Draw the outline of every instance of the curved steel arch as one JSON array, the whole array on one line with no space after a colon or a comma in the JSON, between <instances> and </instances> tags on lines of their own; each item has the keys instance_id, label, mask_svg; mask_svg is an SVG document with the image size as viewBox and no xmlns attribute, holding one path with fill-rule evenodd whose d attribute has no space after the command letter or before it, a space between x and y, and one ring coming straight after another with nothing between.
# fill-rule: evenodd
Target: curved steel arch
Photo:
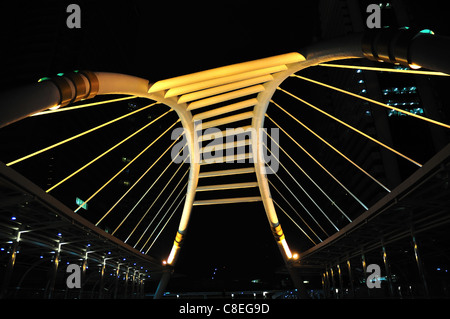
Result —
<instances>
[{"instance_id":1,"label":"curved steel arch","mask_svg":"<svg viewBox=\"0 0 450 319\"><path fill-rule=\"evenodd\" d=\"M188 186L183 211L173 246L166 263L172 267L175 263L186 231L193 206L200 172L200 151L196 136L195 119L190 110L252 94L257 94L256 100L251 101L253 107L251 127L256 134L256 147L252 147L252 153L257 181L268 220L283 257L288 266L292 256L279 223L270 192L265 170L261 141L261 129L264 125L265 114L270 100L278 86L287 78L294 73L311 66L330 61L353 58L362 58L406 65L417 65L430 69L450 73L450 62L442 51L449 52L449 41L445 38L414 32L410 30L400 30L389 34L384 30L362 34L358 34L315 44L301 51L227 66L160 81L153 84L144 79L128 75L100 72L82 72L33 85L21 90L22 99L17 99L17 91L2 97L3 105L14 105L16 107L2 110L1 127L37 112L60 105L64 106L82 97L89 98L99 94L123 94L146 98L165 104L176 111L185 130L191 160ZM224 112L215 114L224 116L229 110L238 108L236 104L220 108ZM227 123L225 117L221 123Z\"/></svg>"}]
</instances>

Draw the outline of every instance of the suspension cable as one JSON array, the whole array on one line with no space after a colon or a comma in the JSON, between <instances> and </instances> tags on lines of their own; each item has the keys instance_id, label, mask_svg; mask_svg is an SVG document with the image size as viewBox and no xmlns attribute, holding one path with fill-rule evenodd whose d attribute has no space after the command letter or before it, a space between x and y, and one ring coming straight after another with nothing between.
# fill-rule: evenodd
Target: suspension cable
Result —
<instances>
[{"instance_id":1,"label":"suspension cable","mask_svg":"<svg viewBox=\"0 0 450 319\"><path fill-rule=\"evenodd\" d=\"M331 115L310 103L298 97L293 94L288 92L285 90L278 87L277 89L293 97L303 103L318 111L350 129L365 137L370 140L387 149L402 157L412 163L418 166L418 167L422 167L422 165L396 150L392 148L363 132L359 130L337 118Z\"/></svg>"},{"instance_id":2,"label":"suspension cable","mask_svg":"<svg viewBox=\"0 0 450 319\"><path fill-rule=\"evenodd\" d=\"M322 240L316 233L303 218L297 211L284 196L275 186L268 178L268 181L272 188L276 189L275 190L283 199L295 213L309 229L319 240L321 243L322 241ZM274 201L273 198L272 200Z\"/></svg>"},{"instance_id":3,"label":"suspension cable","mask_svg":"<svg viewBox=\"0 0 450 319\"><path fill-rule=\"evenodd\" d=\"M48 193L80 172L101 158L122 144L151 125L155 122L163 117L170 112L171 112L171 109L154 120L150 122L124 139L89 162L63 179L59 182L51 187L47 190L45 191Z\"/></svg>"},{"instance_id":4,"label":"suspension cable","mask_svg":"<svg viewBox=\"0 0 450 319\"><path fill-rule=\"evenodd\" d=\"M374 71L387 72L399 73L414 74L422 75L443 76L450 76L450 75L442 72L430 71L402 69L394 69L384 68L374 67L362 66L346 65L342 65L327 63L325 64L318 64L318 66L326 67L341 68L351 69L362 70Z\"/></svg>"},{"instance_id":5,"label":"suspension cable","mask_svg":"<svg viewBox=\"0 0 450 319\"><path fill-rule=\"evenodd\" d=\"M153 202L152 203L131 232L128 236L124 242L126 243L130 238L150 211L153 206L159 198L163 193L170 183L175 176L183 165L180 165L177 170L172 176L170 180L169 180ZM189 172L189 169L187 169L183 176L180 180L179 183L180 183L182 179L186 176L187 172ZM168 199L167 197L166 202ZM156 217L157 216L153 217L156 218Z\"/></svg>"},{"instance_id":6,"label":"suspension cable","mask_svg":"<svg viewBox=\"0 0 450 319\"><path fill-rule=\"evenodd\" d=\"M171 148L178 140L182 135L180 135L159 157L159 158L154 161L149 167L133 184L119 199L98 221L95 225L96 226L113 210L130 191L138 184L141 180L159 161ZM154 182L151 187L154 185L165 172L169 167L173 161L170 161L166 168L162 171L158 177ZM128 215L124 218L126 219L131 213L134 208L128 213ZM148 192L149 190L143 195L145 196ZM136 205L141 201L143 197L138 202Z\"/></svg>"},{"instance_id":7,"label":"suspension cable","mask_svg":"<svg viewBox=\"0 0 450 319\"><path fill-rule=\"evenodd\" d=\"M282 128L269 116L266 113L266 117L268 118L282 131L301 149L318 165L331 177L349 194L366 210L368 210L367 206L365 205L351 192L332 174L317 160L304 148L293 138Z\"/></svg>"},{"instance_id":8,"label":"suspension cable","mask_svg":"<svg viewBox=\"0 0 450 319\"><path fill-rule=\"evenodd\" d=\"M268 166L273 173L277 178L291 194L302 207L314 221L319 227L326 235L326 236L330 236L320 224L309 211L297 197L284 182L273 170L270 166Z\"/></svg>"},{"instance_id":9,"label":"suspension cable","mask_svg":"<svg viewBox=\"0 0 450 319\"><path fill-rule=\"evenodd\" d=\"M85 108L87 107L100 105L110 103L126 100L138 98L138 96L129 96L121 98L113 99L105 101L101 101L90 103L72 106L70 107L65 107L52 110L51 109L33 114L31 117L36 116L51 114L59 112L61 112L73 110Z\"/></svg>"},{"instance_id":10,"label":"suspension cable","mask_svg":"<svg viewBox=\"0 0 450 319\"><path fill-rule=\"evenodd\" d=\"M388 192L392 192L389 189L374 177L354 162L329 143L319 135L287 111L278 104L272 100L270 101L274 104L293 119L302 126L319 139L329 147L354 166L370 178L385 190Z\"/></svg>"},{"instance_id":11,"label":"suspension cable","mask_svg":"<svg viewBox=\"0 0 450 319\"><path fill-rule=\"evenodd\" d=\"M118 230L130 215L147 195L148 193L158 181L168 168L173 162L174 161L170 161L170 162L166 168L158 177L135 204L125 217L112 233L112 235ZM162 191L160 193L146 212L141 218L131 233L125 241L126 242L145 217L159 197L161 195ZM184 163L184 161L172 175L168 182L166 184L163 189L164 190L178 172Z\"/></svg>"},{"instance_id":12,"label":"suspension cable","mask_svg":"<svg viewBox=\"0 0 450 319\"><path fill-rule=\"evenodd\" d=\"M162 232L166 227L169 222L172 218L180 205L183 201L186 196L185 194L184 196L180 201L177 206L172 213L169 218L164 225L158 234L155 238L151 245L149 247L146 252L147 255L149 251L156 241Z\"/></svg>"},{"instance_id":13,"label":"suspension cable","mask_svg":"<svg viewBox=\"0 0 450 319\"><path fill-rule=\"evenodd\" d=\"M158 223L154 228L152 232L145 242L139 250L142 251L147 244L150 239L158 228L159 226L165 218L171 209L172 207L178 199L181 194L184 193L184 189L187 188L188 182L186 182L185 186L182 188L167 210L166 212L161 218ZM153 222L155 220L156 216L155 217L142 234L140 239L139 240L133 247L135 248L141 239L145 234L148 230ZM175 189L174 189L170 195L168 196L171 197ZM162 206L158 212L158 215L161 210L163 206ZM183 195L183 200L186 195L186 193L184 197Z\"/></svg>"},{"instance_id":14,"label":"suspension cable","mask_svg":"<svg viewBox=\"0 0 450 319\"><path fill-rule=\"evenodd\" d=\"M85 131L81 133L71 137L59 142L40 150L18 159L6 164L6 166L10 166L32 157L54 148L61 145L73 140L104 127L132 115L136 113L144 110L150 107L160 103L161 102L156 102L149 105L143 107L135 111L128 113L117 118Z\"/></svg>"},{"instance_id":15,"label":"suspension cable","mask_svg":"<svg viewBox=\"0 0 450 319\"><path fill-rule=\"evenodd\" d=\"M421 116L399 108L394 107L378 101L356 94L336 87L317 81L304 77L292 73L291 77L295 77L312 83L317 84L336 91L352 96L371 103L384 107L390 110L394 110L400 113L420 119L436 125L442 126L446 128L450 128L450 125L434 120Z\"/></svg>"},{"instance_id":16,"label":"suspension cable","mask_svg":"<svg viewBox=\"0 0 450 319\"><path fill-rule=\"evenodd\" d=\"M179 181L172 191L167 197L164 203L160 207L158 211L155 215L151 222L148 224L146 228L142 233L139 239L135 244L133 247L134 249L137 246L153 223L159 215L164 207L167 203L170 198L171 198L175 191L184 179L187 174L188 170L187 170L183 176ZM153 234L156 229L160 224L165 217L167 213L171 208L178 198L181 195L188 184L188 182L186 182L185 186L182 188L176 198L172 202L164 216L161 219L150 236L144 244L140 250L142 250L145 246L150 238Z\"/></svg>"},{"instance_id":17,"label":"suspension cable","mask_svg":"<svg viewBox=\"0 0 450 319\"><path fill-rule=\"evenodd\" d=\"M344 213L342 210L335 201L331 199L327 193L308 175L290 155L273 139L270 134L268 134L266 130L264 130L265 132L269 137L282 151L301 171L322 193L323 195L327 197L331 204L337 208L343 215Z\"/></svg>"},{"instance_id":18,"label":"suspension cable","mask_svg":"<svg viewBox=\"0 0 450 319\"><path fill-rule=\"evenodd\" d=\"M74 211L75 213L80 209L81 209L83 205L87 203L93 198L104 188L112 181L129 166L137 159L146 151L156 142L171 129L172 129L172 127L176 125L180 120L179 119L174 123L165 131L157 138L154 140L143 150L120 170L102 186L84 202Z\"/></svg>"},{"instance_id":19,"label":"suspension cable","mask_svg":"<svg viewBox=\"0 0 450 319\"><path fill-rule=\"evenodd\" d=\"M288 174L292 179L300 188L312 202L322 214L333 226L338 232L339 230L339 229L331 220L322 209L306 191L298 182L286 168L279 160L264 143L263 144L267 150L271 153L281 166ZM351 223L351 219L345 214L344 215Z\"/></svg>"},{"instance_id":20,"label":"suspension cable","mask_svg":"<svg viewBox=\"0 0 450 319\"><path fill-rule=\"evenodd\" d=\"M315 245L317 245L317 243L312 240L310 236L299 226L285 210L274 200L272 200L277 207L295 224L300 231L302 231L305 236Z\"/></svg>"}]
</instances>

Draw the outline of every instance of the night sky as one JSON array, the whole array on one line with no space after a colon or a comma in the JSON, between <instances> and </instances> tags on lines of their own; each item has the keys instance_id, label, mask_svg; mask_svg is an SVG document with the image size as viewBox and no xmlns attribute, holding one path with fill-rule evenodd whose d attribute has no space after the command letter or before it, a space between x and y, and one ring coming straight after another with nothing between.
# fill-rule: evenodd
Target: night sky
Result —
<instances>
[{"instance_id":1,"label":"night sky","mask_svg":"<svg viewBox=\"0 0 450 319\"><path fill-rule=\"evenodd\" d=\"M123 73L141 77L153 82L163 79L217 67L299 50L321 37L316 1L287 1L255 2L251 5L245 1L220 3L204 2L202 6L189 2L163 2L156 5L151 1L96 2L90 1L76 1L81 7L81 29L68 29L65 24L67 15L65 9L72 1L39 1L0 8L2 16L2 40L8 44L2 49L6 55L2 69L2 84L5 89L36 81L41 77L78 69ZM178 272L206 278L210 277L216 268L223 278L237 278L242 276L248 279L267 278L283 264L269 227L262 202L235 206L194 208L187 236L177 266ZM127 103L122 103L107 110L87 112L75 118L65 117L74 132L112 118L126 109ZM161 236L152 256L163 259L169 253L181 214L178 213ZM420 24L434 24L435 31L448 35L448 23L443 13L431 20L430 15L424 14ZM81 142L67 149L68 158L80 156L80 148L88 156L97 150L85 150ZM300 250L307 248L309 244L299 233L290 237L294 248ZM18 142L31 147L33 143L28 136L20 136ZM166 110L161 106L153 111L152 116L157 117ZM37 120L32 120L34 131L43 131ZM438 12L431 2L423 11ZM2 154L0 160L5 162L16 155ZM58 129L58 135L70 134L70 128L66 131ZM39 135L44 141L52 132ZM171 122L162 123L159 128L166 128ZM99 142L110 137L106 135L98 138ZM45 165L48 158L44 157L39 160ZM60 193L61 198L68 195L66 191ZM143 101L137 101L138 106L144 106ZM79 191L73 185L70 192ZM70 198L69 207L75 206ZM21 166L22 171L26 172L28 168ZM16 125L11 132L21 127Z\"/></svg>"}]
</instances>

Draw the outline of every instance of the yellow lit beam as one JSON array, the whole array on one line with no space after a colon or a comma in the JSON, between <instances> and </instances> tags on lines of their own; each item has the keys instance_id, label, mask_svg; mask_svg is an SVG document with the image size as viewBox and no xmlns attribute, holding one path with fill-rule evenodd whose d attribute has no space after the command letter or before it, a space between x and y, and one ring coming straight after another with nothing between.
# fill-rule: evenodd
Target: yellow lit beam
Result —
<instances>
[{"instance_id":1,"label":"yellow lit beam","mask_svg":"<svg viewBox=\"0 0 450 319\"><path fill-rule=\"evenodd\" d=\"M342 209L338 206L336 202L330 198L326 192L303 170L299 165L279 144L268 134L266 130L264 130L267 135L268 135L272 142L276 144L281 150L291 161L294 165L296 165L299 170L315 185L330 202L330 203L344 215L346 215L345 214ZM319 240L321 240L320 237Z\"/></svg>"},{"instance_id":2,"label":"yellow lit beam","mask_svg":"<svg viewBox=\"0 0 450 319\"><path fill-rule=\"evenodd\" d=\"M416 165L422 168L422 164L419 163L415 161L403 154L392 148L372 137L367 134L366 134L350 125L331 115L310 103L309 103L293 94L286 91L279 87L276 89L278 89L287 94L293 97L303 103L318 111L354 131L370 140L391 151L407 160Z\"/></svg>"},{"instance_id":3,"label":"yellow lit beam","mask_svg":"<svg viewBox=\"0 0 450 319\"><path fill-rule=\"evenodd\" d=\"M301 228L287 212L277 203L273 199L274 204L297 226L297 228L299 228L301 232L302 231L305 236L307 236L310 241L315 245L318 244ZM302 218L302 220L311 231L320 239L310 227ZM288 204L290 205L289 202ZM272 186L273 188L273 185Z\"/></svg>"},{"instance_id":4,"label":"yellow lit beam","mask_svg":"<svg viewBox=\"0 0 450 319\"><path fill-rule=\"evenodd\" d=\"M90 103L61 108L54 108L56 109L51 108L48 110L41 112L36 113L32 115L31 116L31 117L35 116L51 114L55 113L60 112L79 109L88 107L93 106L116 102L125 100L134 99L138 97L136 96L130 96L126 97L120 98L115 99Z\"/></svg>"},{"instance_id":5,"label":"yellow lit beam","mask_svg":"<svg viewBox=\"0 0 450 319\"><path fill-rule=\"evenodd\" d=\"M157 236L155 238L152 243L147 250L146 253L147 254L154 244L160 235L164 230L176 212L178 208L185 198L186 196L185 194L178 204L164 225L161 229ZM170 261L169 265L170 264L173 262L173 256L171 259L166 262L168 262ZM144 247L143 247L141 251L142 251Z\"/></svg>"},{"instance_id":6,"label":"yellow lit beam","mask_svg":"<svg viewBox=\"0 0 450 319\"><path fill-rule=\"evenodd\" d=\"M153 223L163 208L167 203L174 193L180 184L184 179L189 171L189 169L188 169L181 178L178 182L176 186L172 189L171 193L167 196L165 201L164 202L160 207L158 211L155 215L151 222L148 224L146 228L142 233L138 241L134 244L133 248L137 248L136 247L142 239L147 231ZM187 187L188 183L187 181L185 185L180 192L172 203L169 207L168 211L170 210L173 204L178 198L181 194L183 190ZM163 217L155 228L151 235L150 236L144 244L140 250L142 250L145 246L152 235L161 222L164 217ZM146 210L150 212L150 209ZM166 186L169 184L167 182ZM162 192L159 194L162 194L163 190ZM153 207L153 202L152 205Z\"/></svg>"},{"instance_id":7,"label":"yellow lit beam","mask_svg":"<svg viewBox=\"0 0 450 319\"><path fill-rule=\"evenodd\" d=\"M48 193L60 185L92 164L96 161L104 156L125 142L158 120L173 110L171 108L170 110L160 116L154 120L144 126L121 141L112 147L95 158L74 172L53 186L47 190L45 191Z\"/></svg>"},{"instance_id":8,"label":"yellow lit beam","mask_svg":"<svg viewBox=\"0 0 450 319\"><path fill-rule=\"evenodd\" d=\"M350 191L330 172L317 160L305 149L291 136L282 128L271 118L266 113L266 117L268 118L283 132L301 149L318 165L331 177L347 192L362 206L367 210L368 210L367 206L363 203Z\"/></svg>"},{"instance_id":9,"label":"yellow lit beam","mask_svg":"<svg viewBox=\"0 0 450 319\"><path fill-rule=\"evenodd\" d=\"M164 132L157 138L153 141L143 150L120 170L93 194L73 212L77 212L80 208L81 209L83 205L87 203L93 198L104 188L112 181L129 166L137 159L146 151L157 141L165 134L174 126L181 120L178 120L174 123Z\"/></svg>"},{"instance_id":10,"label":"yellow lit beam","mask_svg":"<svg viewBox=\"0 0 450 319\"><path fill-rule=\"evenodd\" d=\"M159 161L171 148L178 140L182 135L180 135L159 157L159 158L155 160L145 172L134 182L132 186L127 189L127 190L120 198L100 219L95 225L96 226L115 208L130 191L137 185L148 172L152 169L155 164L159 162ZM173 162L172 160L169 164L165 169L159 176L154 183L157 181Z\"/></svg>"},{"instance_id":11,"label":"yellow lit beam","mask_svg":"<svg viewBox=\"0 0 450 319\"><path fill-rule=\"evenodd\" d=\"M230 76L246 72L277 66L300 62L306 59L300 54L296 52L284 54L261 59L245 62L235 64L198 72L190 74L159 81L150 86L148 93L152 93L173 88L218 78L223 77Z\"/></svg>"},{"instance_id":12,"label":"yellow lit beam","mask_svg":"<svg viewBox=\"0 0 450 319\"><path fill-rule=\"evenodd\" d=\"M405 115L417 118L427 122L447 128L450 128L450 125L418 115L402 109L394 107L378 101L356 94L336 87L317 81L307 78L294 74L292 74L291 77L295 77L315 84L346 94L377 105L381 106L390 110L394 110Z\"/></svg>"},{"instance_id":13,"label":"yellow lit beam","mask_svg":"<svg viewBox=\"0 0 450 319\"><path fill-rule=\"evenodd\" d=\"M271 153L278 162L280 165L292 179L307 196L324 216L333 226L336 230L337 231L339 231L339 229L331 220L322 209L306 191L289 171L270 150L265 144L263 141L263 146ZM343 216L346 217L349 222L353 222L352 221L346 214L342 212ZM278 175L274 173L278 178Z\"/></svg>"},{"instance_id":14,"label":"yellow lit beam","mask_svg":"<svg viewBox=\"0 0 450 319\"><path fill-rule=\"evenodd\" d=\"M136 230L147 215L150 211L153 206L168 186L181 168L183 166L184 162L180 164L178 168L167 183L166 184L158 195L149 207L145 213L144 213L139 221L128 236L124 241L126 243L130 238ZM181 181L189 171L189 169L187 169L183 176L180 180ZM123 223L123 220L120 225L114 230L113 235ZM126 219L131 212L130 210L130 212L126 217ZM184 160L186 161L189 156ZM166 201L168 200L167 198Z\"/></svg>"},{"instance_id":15,"label":"yellow lit beam","mask_svg":"<svg viewBox=\"0 0 450 319\"><path fill-rule=\"evenodd\" d=\"M350 159L333 146L320 136L303 123L295 117L292 115L278 104L272 100L270 101L274 104L293 119L302 126L319 139L329 147L341 156L366 175L388 192L391 192L387 187L380 182L370 174Z\"/></svg>"},{"instance_id":16,"label":"yellow lit beam","mask_svg":"<svg viewBox=\"0 0 450 319\"><path fill-rule=\"evenodd\" d=\"M398 69L382 68L376 67L360 66L346 65L342 65L327 63L325 64L318 64L318 66L327 67L341 68L352 69L358 69L371 71L390 72L397 73L416 74L421 75L442 76L450 76L450 75L442 72L428 71L408 70Z\"/></svg>"},{"instance_id":17,"label":"yellow lit beam","mask_svg":"<svg viewBox=\"0 0 450 319\"><path fill-rule=\"evenodd\" d=\"M6 164L6 166L10 166L37 155L54 148L61 145L92 132L111 124L136 113L144 110L156 104L158 104L161 102L156 102L141 108L135 111L131 112L112 120L90 129L76 135L54 144L45 148L23 157L13 161Z\"/></svg>"}]
</instances>

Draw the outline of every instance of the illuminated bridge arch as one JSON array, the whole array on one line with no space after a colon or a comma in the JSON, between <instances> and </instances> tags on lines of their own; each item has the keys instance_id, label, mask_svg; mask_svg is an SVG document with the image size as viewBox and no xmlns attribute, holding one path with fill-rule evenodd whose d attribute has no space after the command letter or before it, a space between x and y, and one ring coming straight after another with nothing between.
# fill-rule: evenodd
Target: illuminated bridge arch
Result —
<instances>
[{"instance_id":1,"label":"illuminated bridge arch","mask_svg":"<svg viewBox=\"0 0 450 319\"><path fill-rule=\"evenodd\" d=\"M100 95L117 94L144 98L166 105L177 114L183 128L189 154L189 172L182 213L172 249L164 263L172 267L177 259L188 225L193 206L262 201L272 231L282 255L289 269L299 256L291 251L279 222L275 206L284 211L272 198L267 174L276 173L268 171L264 157L266 151L263 136L266 117L312 158L316 160L273 119L265 114L270 102L306 128L304 124L273 100L274 93L278 90L310 107L419 167L423 165L366 134L279 86L290 77L329 88L404 114L449 129L449 125L329 85L295 74L306 68L319 65L326 67L347 68L352 66L345 65L325 64L326 62L356 58L365 58L408 66L413 70L401 70L405 73L420 73L425 71L413 71L419 67L446 72L450 72L447 56L449 43L436 36L404 30L392 33L378 31L315 44L299 53L295 52L217 68L150 83L144 79L133 76L114 73L79 71L40 82L21 91L21 99L15 91L1 98L3 105L14 106L1 109L0 128L38 112L49 112L58 107L64 107L74 102ZM253 159L253 166L214 171L203 171L202 166L208 164L201 156L205 149L198 144L215 138L213 134L205 134L198 127L200 120L202 129L218 127L239 128L251 133L248 139L216 146L215 150L235 149L251 145L251 152L213 159L217 162L237 161L241 159ZM196 200L196 192L245 188L259 188L260 196L229 198L219 198L211 200ZM199 179L208 177L243 174L254 174L255 179L251 182L198 186ZM372 180L387 194L391 190L315 133L311 132ZM353 197L365 212L370 209L317 161L319 166ZM313 202L336 231L340 230L314 200ZM339 206L334 205L348 224L353 220ZM322 238L313 232L316 238L311 234L306 236L314 243L322 242ZM401 72L395 69L384 69L384 71ZM333 204L332 199L316 184ZM438 72L429 72L434 75L446 75ZM75 212L90 200L86 199ZM109 211L96 224L100 224ZM17 162L11 162L6 165L11 166ZM241 126L246 120L250 123ZM222 130L223 137L228 134ZM160 290L164 289L164 282Z\"/></svg>"}]
</instances>

